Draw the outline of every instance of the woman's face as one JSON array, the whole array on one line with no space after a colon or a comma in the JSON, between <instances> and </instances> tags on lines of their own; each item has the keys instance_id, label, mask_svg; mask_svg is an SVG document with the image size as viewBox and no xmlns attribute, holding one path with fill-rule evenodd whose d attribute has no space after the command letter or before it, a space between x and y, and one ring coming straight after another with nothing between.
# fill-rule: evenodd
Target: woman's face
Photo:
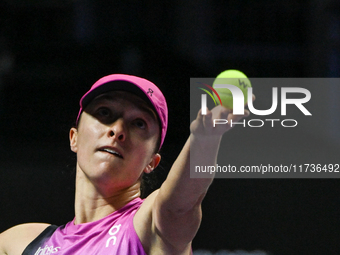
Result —
<instances>
[{"instance_id":1,"label":"woman's face","mask_svg":"<svg viewBox=\"0 0 340 255\"><path fill-rule=\"evenodd\" d=\"M111 188L116 189L126 188L136 183L143 172L149 172L159 164L160 156L155 151L160 133L159 123L155 112L140 98L128 92L116 91L112 91L101 95L95 98L85 109L79 122L78 129L73 128L70 132L71 150L77 153L77 170L83 172L87 179L97 185L107 185Z\"/></svg>"}]
</instances>

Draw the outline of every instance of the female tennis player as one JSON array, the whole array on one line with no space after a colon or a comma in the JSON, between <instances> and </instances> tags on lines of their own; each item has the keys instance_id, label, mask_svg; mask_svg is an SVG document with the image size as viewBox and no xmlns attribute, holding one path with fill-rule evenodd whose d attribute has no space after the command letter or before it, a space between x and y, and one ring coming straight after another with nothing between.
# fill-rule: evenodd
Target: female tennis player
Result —
<instances>
[{"instance_id":1,"label":"female tennis player","mask_svg":"<svg viewBox=\"0 0 340 255\"><path fill-rule=\"evenodd\" d=\"M249 114L246 110L244 116L233 115L231 111L221 106L215 107L205 115L199 113L190 126L191 134L173 165L166 179L159 189L150 194L145 200L140 198L141 175L151 173L160 162L161 156L157 153L163 144L168 124L168 111L166 101L161 91L151 82L145 79L129 75L115 74L100 78L80 100L80 108L76 127L71 128L69 135L71 150L77 154L76 173L75 214L74 219L62 226L40 223L28 223L16 226L0 234L0 254L13 255L30 254L35 255L60 254L102 254L141 255L184 254L188 255L192 253L191 244L201 222L201 203L208 190L213 178L190 178L190 158L199 165L215 165L220 142L222 135L231 128L227 125L220 125L213 127L212 119L227 119L237 121Z\"/></svg>"}]
</instances>

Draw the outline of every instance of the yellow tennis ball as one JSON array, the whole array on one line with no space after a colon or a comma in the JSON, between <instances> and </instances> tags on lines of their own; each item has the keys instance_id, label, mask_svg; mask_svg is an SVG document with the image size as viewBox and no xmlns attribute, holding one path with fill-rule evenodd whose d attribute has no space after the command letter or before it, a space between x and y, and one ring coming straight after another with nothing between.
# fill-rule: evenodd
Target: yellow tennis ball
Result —
<instances>
[{"instance_id":1,"label":"yellow tennis ball","mask_svg":"<svg viewBox=\"0 0 340 255\"><path fill-rule=\"evenodd\" d=\"M232 94L230 90L226 88L215 88L216 83L217 84L226 84L233 85L239 88L243 92L244 98L244 102L246 105L247 99L247 95L248 87L251 87L251 82L243 72L236 70L228 70L221 72L215 79L212 87L216 90L220 97L222 102L222 105L227 108L232 109L233 109L233 99ZM218 97L214 94L215 100L219 103Z\"/></svg>"}]
</instances>

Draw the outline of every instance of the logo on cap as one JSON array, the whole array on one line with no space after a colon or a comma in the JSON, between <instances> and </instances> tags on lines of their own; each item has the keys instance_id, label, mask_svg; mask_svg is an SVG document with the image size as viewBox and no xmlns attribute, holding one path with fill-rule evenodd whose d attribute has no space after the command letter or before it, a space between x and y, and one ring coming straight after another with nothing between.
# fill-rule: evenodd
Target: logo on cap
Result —
<instances>
[{"instance_id":1,"label":"logo on cap","mask_svg":"<svg viewBox=\"0 0 340 255\"><path fill-rule=\"evenodd\" d=\"M150 88L149 87L147 94L150 94L151 97L154 91Z\"/></svg>"}]
</instances>

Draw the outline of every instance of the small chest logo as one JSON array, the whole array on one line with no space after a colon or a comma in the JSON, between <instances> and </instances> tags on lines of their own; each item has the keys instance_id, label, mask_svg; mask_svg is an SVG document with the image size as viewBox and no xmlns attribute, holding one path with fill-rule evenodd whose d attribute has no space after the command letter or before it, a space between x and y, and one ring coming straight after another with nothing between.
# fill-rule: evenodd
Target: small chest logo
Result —
<instances>
[{"instance_id":1,"label":"small chest logo","mask_svg":"<svg viewBox=\"0 0 340 255\"><path fill-rule=\"evenodd\" d=\"M113 246L114 244L115 246L117 237L115 235L119 232L121 225L121 224L117 225L114 225L108 232L108 234L111 236L107 239L106 244L106 248L109 247L109 246L111 242Z\"/></svg>"},{"instance_id":2,"label":"small chest logo","mask_svg":"<svg viewBox=\"0 0 340 255\"><path fill-rule=\"evenodd\" d=\"M59 251L60 251L61 247L55 247L46 245L44 248L40 247L39 248L34 255L48 255L56 253Z\"/></svg>"}]
</instances>

